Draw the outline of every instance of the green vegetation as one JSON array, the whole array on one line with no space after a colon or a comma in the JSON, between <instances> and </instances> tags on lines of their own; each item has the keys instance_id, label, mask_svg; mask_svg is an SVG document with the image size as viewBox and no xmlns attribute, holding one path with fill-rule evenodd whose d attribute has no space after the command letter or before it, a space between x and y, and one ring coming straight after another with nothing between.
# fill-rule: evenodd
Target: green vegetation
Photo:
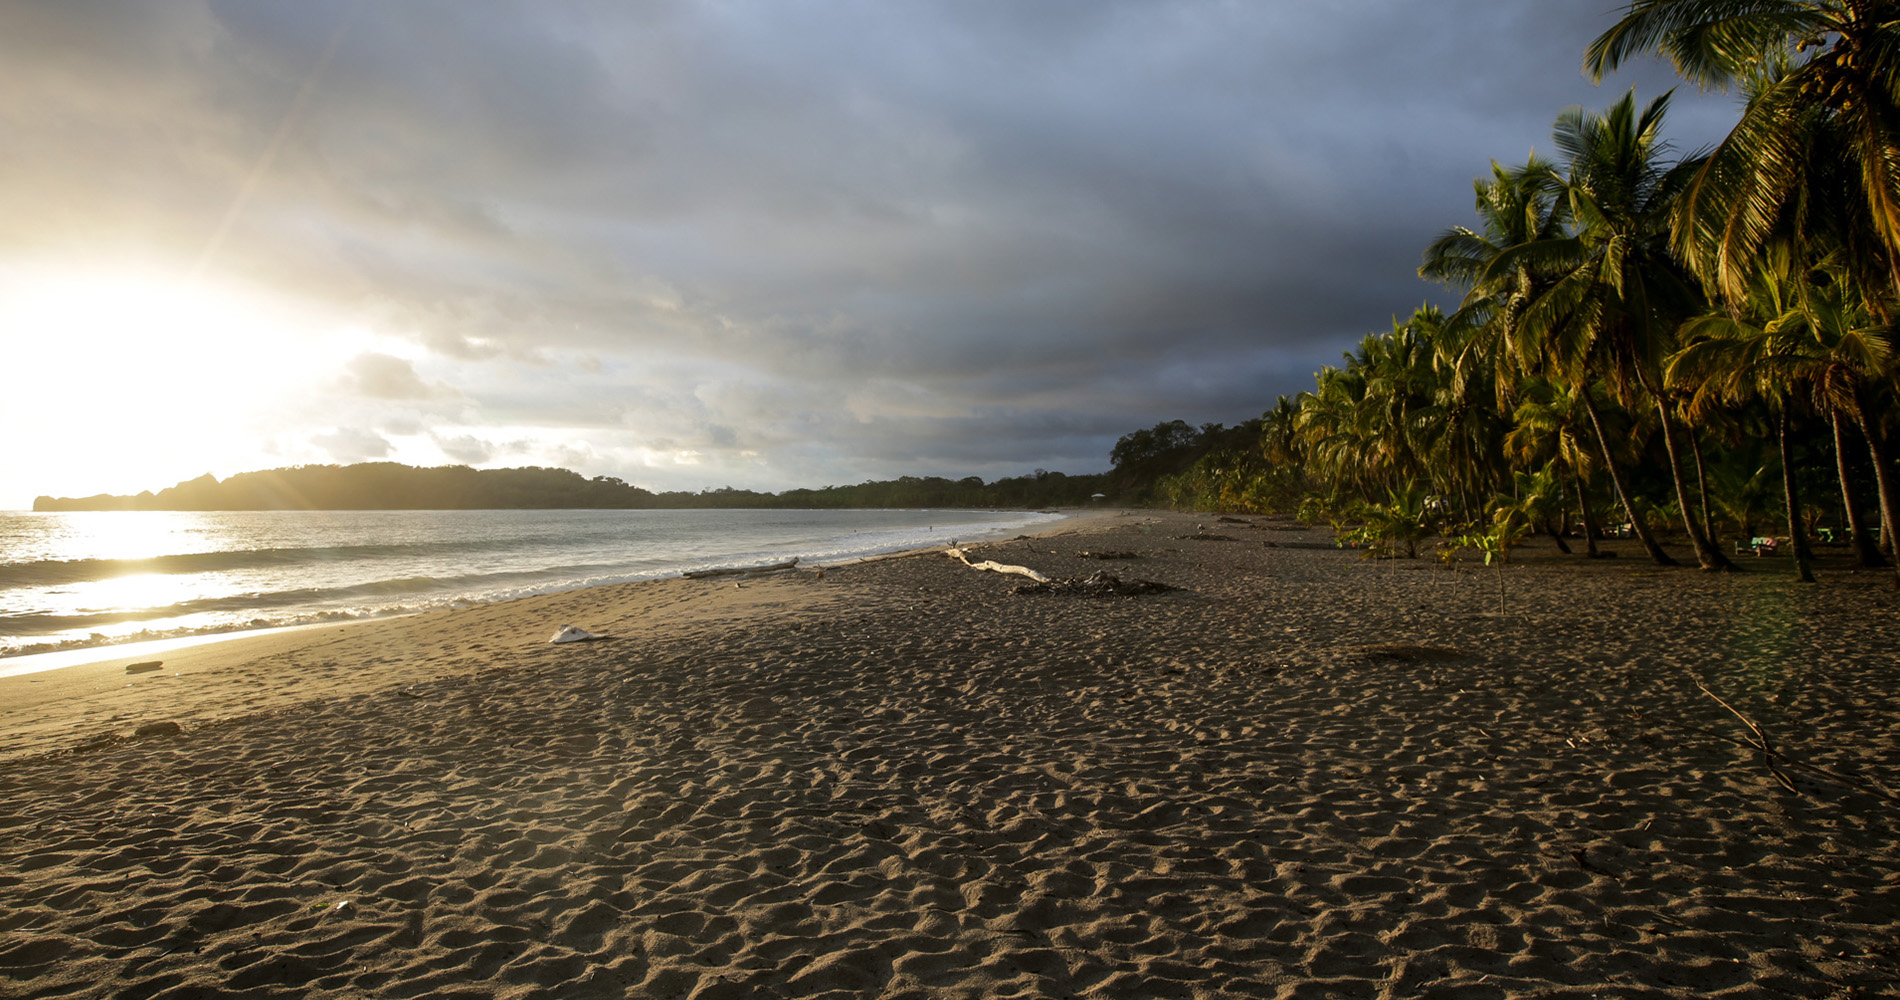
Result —
<instances>
[{"instance_id":1,"label":"green vegetation","mask_svg":"<svg viewBox=\"0 0 1900 1000\"><path fill-rule=\"evenodd\" d=\"M1703 569L1727 568L1722 536L1748 541L1772 515L1803 580L1811 579L1809 536L1822 528L1844 540L1861 566L1890 560L1900 494L1891 445L1898 374L1892 331L1900 303L1900 3L1883 0L1635 0L1585 54L1585 68L1598 78L1629 58L1664 54L1687 80L1706 88L1738 88L1745 102L1733 132L1711 152L1674 158L1664 133L1669 94L1640 106L1632 93L1597 113L1574 107L1558 115L1552 132L1558 160L1499 166L1475 183L1478 225L1449 229L1426 249L1420 273L1464 294L1451 316L1424 306L1318 373L1316 386L1243 426L1258 433L1250 449L1226 439L1159 483L1158 499L1177 504L1287 513L1339 523L1342 541L1379 553L1414 554L1421 531L1443 534L1447 550L1471 548L1500 563L1528 531L1561 533L1574 514L1592 555L1602 516L1639 541L1656 563L1671 564L1661 533L1686 543Z\"/></svg>"}]
</instances>

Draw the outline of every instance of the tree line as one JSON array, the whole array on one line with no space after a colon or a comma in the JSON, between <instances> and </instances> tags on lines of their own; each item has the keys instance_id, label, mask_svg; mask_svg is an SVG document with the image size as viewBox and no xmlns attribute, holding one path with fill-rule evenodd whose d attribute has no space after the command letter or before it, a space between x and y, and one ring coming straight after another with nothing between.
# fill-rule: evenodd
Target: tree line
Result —
<instances>
[{"instance_id":1,"label":"tree line","mask_svg":"<svg viewBox=\"0 0 1900 1000\"><path fill-rule=\"evenodd\" d=\"M1498 165L1475 183L1476 225L1451 227L1425 249L1419 273L1462 294L1451 314L1423 306L1317 373L1314 389L1281 399L1248 428L1255 436L1243 447L1214 446L1157 484L1158 498L1177 504L1330 516L1365 525L1365 541L1392 543L1427 530L1454 532L1504 550L1525 532L1576 516L1591 547L1604 521L1632 535L1655 563L1674 564L1658 535L1682 540L1703 569L1729 567L1721 536L1782 535L1806 581L1818 531L1843 540L1860 566L1890 561L1900 493L1892 447L1897 377L1893 333L1900 283L1900 3L1883 0L1636 0L1585 50L1584 69L1596 79L1636 56L1665 55L1692 85L1740 91L1740 120L1716 146L1677 157L1663 132L1671 96L1640 103L1633 92L1602 110L1566 109L1552 126L1556 158Z\"/></svg>"},{"instance_id":2,"label":"tree line","mask_svg":"<svg viewBox=\"0 0 1900 1000\"><path fill-rule=\"evenodd\" d=\"M80 498L38 497L35 511L116 510L181 510L185 511L439 509L903 508L997 507L1017 509L1090 504L1109 486L1107 475L1072 476L1044 470L987 483L977 476L960 479L906 476L893 480L770 493L725 487L697 492L653 492L609 476L588 478L567 469L534 467L478 470L467 466L417 467L389 462L346 465L308 465L236 474L222 481L209 474L159 491L127 496L102 495Z\"/></svg>"}]
</instances>

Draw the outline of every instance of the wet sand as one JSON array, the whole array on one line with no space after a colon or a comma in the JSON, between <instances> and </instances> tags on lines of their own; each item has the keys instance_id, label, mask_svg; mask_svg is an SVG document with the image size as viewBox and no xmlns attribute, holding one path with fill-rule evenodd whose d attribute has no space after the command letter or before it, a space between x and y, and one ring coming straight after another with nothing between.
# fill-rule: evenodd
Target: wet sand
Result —
<instances>
[{"instance_id":1,"label":"wet sand","mask_svg":"<svg viewBox=\"0 0 1900 1000\"><path fill-rule=\"evenodd\" d=\"M120 662L0 679L0 997L1876 997L1900 993L1900 606L1888 575L1825 566L1818 587L1792 583L1783 558L1725 577L1525 549L1508 568L1360 559L1291 524L1142 512L970 552L1065 579L1103 571L1181 589L1132 597L1016 593L1026 582L927 554L744 580L675 580L592 589L446 613L198 646L136 675ZM548 645L566 623L613 635L603 642Z\"/></svg>"}]
</instances>

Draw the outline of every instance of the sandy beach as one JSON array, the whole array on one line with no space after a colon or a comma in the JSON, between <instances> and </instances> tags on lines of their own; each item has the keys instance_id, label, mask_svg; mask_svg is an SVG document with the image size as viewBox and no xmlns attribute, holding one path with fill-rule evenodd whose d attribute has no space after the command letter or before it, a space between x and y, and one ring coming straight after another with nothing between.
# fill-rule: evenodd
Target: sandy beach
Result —
<instances>
[{"instance_id":1,"label":"sandy beach","mask_svg":"<svg viewBox=\"0 0 1900 1000\"><path fill-rule=\"evenodd\" d=\"M1261 519L1130 511L970 551L1067 580L1101 571L1178 588L1131 596L1017 592L1029 583L928 553L736 581L683 579L605 587L437 614L237 640L166 653L159 669L128 674L126 659L0 679L0 996L96 998L1404 997L1876 997L1900 992L1900 601L1889 574L1822 565L1820 585L1794 584L1784 558L1725 575L1559 555L1540 540L1505 568L1365 559L1331 548L1331 532ZM557 646L545 640L570 622L612 638Z\"/></svg>"}]
</instances>

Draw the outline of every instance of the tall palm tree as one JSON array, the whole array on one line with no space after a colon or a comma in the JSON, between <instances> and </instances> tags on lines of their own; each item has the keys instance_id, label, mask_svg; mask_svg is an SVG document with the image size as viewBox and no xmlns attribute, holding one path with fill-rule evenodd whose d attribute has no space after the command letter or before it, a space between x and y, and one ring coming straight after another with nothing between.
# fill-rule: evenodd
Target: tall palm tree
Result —
<instances>
[{"instance_id":1,"label":"tall palm tree","mask_svg":"<svg viewBox=\"0 0 1900 1000\"><path fill-rule=\"evenodd\" d=\"M1521 375L1539 369L1539 358L1514 352L1515 342L1508 336L1526 305L1552 278L1520 252L1508 267L1493 266L1512 248L1545 244L1567 237L1568 215L1560 179L1550 165L1533 154L1524 165L1508 169L1492 161L1492 178L1474 181L1476 208L1482 228L1454 227L1441 234L1426 250L1418 274L1466 293L1458 309L1440 325L1439 351L1451 366L1454 392L1469 397L1465 384L1491 371L1501 407L1509 405L1509 392Z\"/></svg>"},{"instance_id":2,"label":"tall palm tree","mask_svg":"<svg viewBox=\"0 0 1900 1000\"><path fill-rule=\"evenodd\" d=\"M1900 292L1900 0L1633 0L1623 10L1622 18L1587 48L1584 67L1596 80L1638 54L1659 53L1670 58L1681 75L1705 90L1744 86L1750 95L1741 119L1700 168L1685 191L1678 210L1676 241L1701 277L1733 301L1745 297L1752 260L1770 240L1821 229L1849 250L1848 263L1862 283L1881 290L1875 309L1890 320L1892 301Z\"/></svg>"},{"instance_id":3,"label":"tall palm tree","mask_svg":"<svg viewBox=\"0 0 1900 1000\"><path fill-rule=\"evenodd\" d=\"M1602 378L1627 406L1646 398L1655 408L1685 529L1703 569L1725 569L1732 565L1700 528L1689 499L1675 437L1676 414L1661 384L1660 367L1673 345L1673 333L1682 320L1701 311L1705 303L1695 282L1673 257L1668 246L1668 219L1674 200L1700 161L1692 157L1666 163L1669 147L1660 133L1671 95L1663 94L1639 112L1632 92L1598 115L1573 107L1558 117L1552 137L1564 156L1563 190L1573 222L1572 236L1511 249L1492 264L1494 270L1517 265L1520 260L1556 275L1526 306L1513 332L1521 355L1541 350L1550 371L1578 385ZM1640 522L1613 462L1610 470L1633 525ZM1583 402L1596 420L1594 403L1587 392Z\"/></svg>"},{"instance_id":4,"label":"tall palm tree","mask_svg":"<svg viewBox=\"0 0 1900 1000\"><path fill-rule=\"evenodd\" d=\"M1712 398L1729 401L1761 399L1776 413L1790 525L1798 562L1806 546L1795 517L1796 499L1788 436L1790 412L1801 406L1829 417L1836 443L1837 463L1858 562L1878 566L1880 559L1865 532L1858 528L1854 497L1842 452L1844 417L1859 421L1867 374L1886 371L1893 356L1885 329L1873 323L1845 274L1828 268L1800 269L1786 245L1775 245L1759 257L1745 311L1709 314L1691 321L1683 329L1691 343L1670 360L1669 381L1694 389L1698 407ZM1880 459L1879 431L1864 424L1876 456L1876 481L1882 485L1882 516L1890 518L1894 490L1890 471Z\"/></svg>"},{"instance_id":5,"label":"tall palm tree","mask_svg":"<svg viewBox=\"0 0 1900 1000\"><path fill-rule=\"evenodd\" d=\"M1803 528L1789 437L1791 411L1798 404L1792 381L1785 377L1789 363L1799 356L1809 339L1805 334L1805 316L1788 302L1790 290L1780 276L1763 269L1753 284L1752 314L1745 319L1718 312L1694 319L1684 326L1690 343L1671 359L1667 374L1671 386L1693 391L1691 409L1755 399L1767 404L1774 415L1790 547L1800 582L1814 582L1811 551Z\"/></svg>"},{"instance_id":6,"label":"tall palm tree","mask_svg":"<svg viewBox=\"0 0 1900 1000\"><path fill-rule=\"evenodd\" d=\"M1768 401L1782 419L1796 399L1827 418L1834 433L1835 463L1856 557L1861 566L1882 563L1868 533L1858 525L1852 478L1847 469L1843 423L1851 419L1871 443L1875 483L1881 492L1881 516L1891 522L1897 487L1877 428L1866 416L1867 383L1891 374L1892 345L1886 328L1875 323L1846 273L1827 265L1801 271L1787 245L1771 245L1759 259L1746 308L1737 312L1700 317L1685 325L1685 334L1709 339L1690 346L1669 362L1672 379L1697 387L1698 395L1717 394L1735 400L1753 396Z\"/></svg>"},{"instance_id":7,"label":"tall palm tree","mask_svg":"<svg viewBox=\"0 0 1900 1000\"><path fill-rule=\"evenodd\" d=\"M1585 259L1586 247L1572 235L1572 203L1566 194L1564 180L1550 164L1533 155L1522 167L1504 168L1493 162L1491 178L1474 181L1480 229L1449 228L1427 248L1419 274L1465 291L1460 308L1444 322L1439 349L1451 368L1453 388L1469 399L1468 385L1490 372L1500 409L1514 407L1518 385L1551 372L1550 359L1536 338L1522 336L1522 322L1528 308ZM1675 565L1636 510L1591 394L1579 388L1575 395L1587 409L1619 502L1636 537L1657 564ZM1595 525L1585 525L1594 556ZM1596 380L1591 373L1582 373L1584 386Z\"/></svg>"}]
</instances>

